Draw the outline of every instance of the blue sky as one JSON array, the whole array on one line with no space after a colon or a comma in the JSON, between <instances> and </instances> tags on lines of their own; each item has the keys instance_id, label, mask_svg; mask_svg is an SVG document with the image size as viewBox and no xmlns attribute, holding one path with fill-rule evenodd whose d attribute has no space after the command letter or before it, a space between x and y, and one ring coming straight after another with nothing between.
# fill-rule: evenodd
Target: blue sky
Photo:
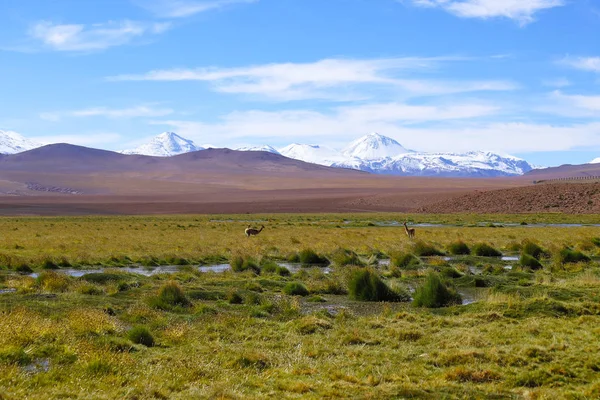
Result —
<instances>
[{"instance_id":1,"label":"blue sky","mask_svg":"<svg viewBox=\"0 0 600 400\"><path fill-rule=\"evenodd\" d=\"M0 130L12 130L44 143L65 142L113 150L133 148L164 131L173 131L198 143L232 147L267 143L279 148L293 142L317 143L339 148L372 130L394 138L407 148L425 151L488 150L520 156L535 164L585 163L600 155L600 4L595 0L65 0L0 0L0 88L3 100L0 110Z\"/></svg>"}]
</instances>

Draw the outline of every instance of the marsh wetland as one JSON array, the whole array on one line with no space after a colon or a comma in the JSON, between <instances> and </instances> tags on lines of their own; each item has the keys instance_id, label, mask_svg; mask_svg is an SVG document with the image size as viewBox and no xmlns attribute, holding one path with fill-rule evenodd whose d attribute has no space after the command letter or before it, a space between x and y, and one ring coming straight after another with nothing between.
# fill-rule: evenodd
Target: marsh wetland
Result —
<instances>
[{"instance_id":1,"label":"marsh wetland","mask_svg":"<svg viewBox=\"0 0 600 400\"><path fill-rule=\"evenodd\" d=\"M156 399L339 398L434 398L589 399L600 398L600 232L600 217L553 214L517 215L443 215L349 214L289 215L251 215L135 217L3 218L0 222L0 399L45 398ZM258 236L247 238L243 231L248 224L266 227ZM402 225L406 219L416 230L415 240L409 240Z\"/></svg>"}]
</instances>

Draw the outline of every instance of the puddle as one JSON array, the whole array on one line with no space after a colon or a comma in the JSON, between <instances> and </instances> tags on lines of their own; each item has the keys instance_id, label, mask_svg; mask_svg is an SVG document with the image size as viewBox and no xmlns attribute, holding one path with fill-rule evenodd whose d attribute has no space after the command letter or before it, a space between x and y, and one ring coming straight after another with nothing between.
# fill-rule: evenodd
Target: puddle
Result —
<instances>
[{"instance_id":1,"label":"puddle","mask_svg":"<svg viewBox=\"0 0 600 400\"><path fill-rule=\"evenodd\" d=\"M87 274L98 273L104 273L108 270L115 271L119 273L126 273L137 274L148 277L158 274L170 274L179 272L184 268L189 268L189 266L184 266L168 265L170 266L146 267L113 267L85 269L78 269L68 268L56 270L56 272L77 278ZM303 269L318 268L326 274L332 273L331 267L324 267L316 265L307 265L292 263L278 263L279 266L287 268L291 273L295 273ZM221 273L231 270L230 264L219 264L207 266L196 266L197 271L208 273L208 272ZM16 289L1 289L0 294L7 293L12 293ZM34 273L27 275L33 278L37 278L40 273Z\"/></svg>"},{"instance_id":2,"label":"puddle","mask_svg":"<svg viewBox=\"0 0 600 400\"><path fill-rule=\"evenodd\" d=\"M467 305L472 304L477 302L481 300L482 294L488 289L484 288L460 288L458 291L462 298L462 305Z\"/></svg>"},{"instance_id":3,"label":"puddle","mask_svg":"<svg viewBox=\"0 0 600 400\"><path fill-rule=\"evenodd\" d=\"M48 359L36 359L30 364L24 367L25 372L33 373L48 372L50 369L50 360Z\"/></svg>"},{"instance_id":4,"label":"puddle","mask_svg":"<svg viewBox=\"0 0 600 400\"><path fill-rule=\"evenodd\" d=\"M16 291L17 290L13 288L10 288L6 289L0 289L0 295L3 294L15 293Z\"/></svg>"}]
</instances>

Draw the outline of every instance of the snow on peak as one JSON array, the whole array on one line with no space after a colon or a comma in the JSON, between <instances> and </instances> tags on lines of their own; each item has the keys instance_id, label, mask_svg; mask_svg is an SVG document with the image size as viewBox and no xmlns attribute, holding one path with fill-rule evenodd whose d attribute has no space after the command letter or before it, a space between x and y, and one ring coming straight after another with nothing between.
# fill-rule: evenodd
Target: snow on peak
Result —
<instances>
[{"instance_id":1,"label":"snow on peak","mask_svg":"<svg viewBox=\"0 0 600 400\"><path fill-rule=\"evenodd\" d=\"M589 164L600 164L600 157L598 158L596 158L589 162Z\"/></svg>"},{"instance_id":2,"label":"snow on peak","mask_svg":"<svg viewBox=\"0 0 600 400\"><path fill-rule=\"evenodd\" d=\"M42 146L42 144L33 141L24 137L16 132L12 131L6 131L0 130L0 154L13 154L33 149Z\"/></svg>"},{"instance_id":3,"label":"snow on peak","mask_svg":"<svg viewBox=\"0 0 600 400\"><path fill-rule=\"evenodd\" d=\"M281 154L276 149L269 145L261 145L257 146L250 146L237 148L236 150L241 151L263 151L275 154Z\"/></svg>"},{"instance_id":4,"label":"snow on peak","mask_svg":"<svg viewBox=\"0 0 600 400\"><path fill-rule=\"evenodd\" d=\"M411 151L403 147L400 143L395 140L377 133L370 133L350 143L346 148L342 150L343 155L353 158L358 158L364 160L373 160L397 156L401 154L410 153Z\"/></svg>"},{"instance_id":5,"label":"snow on peak","mask_svg":"<svg viewBox=\"0 0 600 400\"><path fill-rule=\"evenodd\" d=\"M312 163L324 165L331 165L335 163L344 161L347 157L335 149L317 145L311 145L294 143L278 150L280 154L286 157Z\"/></svg>"},{"instance_id":6,"label":"snow on peak","mask_svg":"<svg viewBox=\"0 0 600 400\"><path fill-rule=\"evenodd\" d=\"M120 153L127 154L133 154L153 156L165 157L196 151L203 150L205 148L197 146L190 140L184 138L172 132L164 132L155 137L149 142L131 150L125 150Z\"/></svg>"}]
</instances>

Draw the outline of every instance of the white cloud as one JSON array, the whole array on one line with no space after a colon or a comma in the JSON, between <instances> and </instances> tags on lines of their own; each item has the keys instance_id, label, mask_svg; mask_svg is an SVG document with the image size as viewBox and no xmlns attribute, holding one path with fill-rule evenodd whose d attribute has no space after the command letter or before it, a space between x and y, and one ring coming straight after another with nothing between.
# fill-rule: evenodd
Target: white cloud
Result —
<instances>
[{"instance_id":1,"label":"white cloud","mask_svg":"<svg viewBox=\"0 0 600 400\"><path fill-rule=\"evenodd\" d=\"M571 86L571 82L568 79L564 78L557 78L555 79L545 80L541 83L545 86L551 87L560 88Z\"/></svg>"},{"instance_id":2,"label":"white cloud","mask_svg":"<svg viewBox=\"0 0 600 400\"><path fill-rule=\"evenodd\" d=\"M124 20L126 21L110 22L102 24L85 25L81 24L57 24L45 21L37 23L30 28L29 35L33 38L41 41L44 46L53 50L60 51L96 51L129 43L134 39L147 34L159 34L164 32L171 27L171 23L146 23Z\"/></svg>"},{"instance_id":3,"label":"white cloud","mask_svg":"<svg viewBox=\"0 0 600 400\"><path fill-rule=\"evenodd\" d=\"M582 70L600 73L600 57L577 57L573 58L568 56L559 62L573 68Z\"/></svg>"},{"instance_id":4,"label":"white cloud","mask_svg":"<svg viewBox=\"0 0 600 400\"><path fill-rule=\"evenodd\" d=\"M577 118L584 117L597 118L600 111L600 95L573 95L565 94L558 90L553 92L549 96L550 104L539 108L540 111L552 113L558 115Z\"/></svg>"},{"instance_id":5,"label":"white cloud","mask_svg":"<svg viewBox=\"0 0 600 400\"><path fill-rule=\"evenodd\" d=\"M127 108L117 109L105 107L95 107L77 110L58 112L45 112L40 114L40 118L48 121L55 122L64 117L94 117L117 118L155 117L161 117L169 115L175 112L171 109L165 108L155 108L145 105L144 105Z\"/></svg>"},{"instance_id":6,"label":"white cloud","mask_svg":"<svg viewBox=\"0 0 600 400\"><path fill-rule=\"evenodd\" d=\"M194 0L137 0L136 3L156 14L157 16L165 18L178 18L191 16L200 13L225 7L231 5L243 3L253 3L259 0Z\"/></svg>"},{"instance_id":7,"label":"white cloud","mask_svg":"<svg viewBox=\"0 0 600 400\"><path fill-rule=\"evenodd\" d=\"M505 153L517 153L573 150L579 148L600 148L600 123L565 125L461 121L460 125L446 122L438 127L416 127L386 118L376 119L366 114L354 113L353 118L341 118L342 114L328 115L316 112L299 110L280 112L260 112L256 111L230 114L226 116L218 123L210 124L192 121L155 121L154 125L163 125L198 143L202 143L208 140L217 141L216 146L231 146L235 142L265 143L277 146L284 146L293 141L316 143L337 147L369 132L375 131L397 139L403 146L420 151L437 152L462 152L476 150L487 150Z\"/></svg>"},{"instance_id":8,"label":"white cloud","mask_svg":"<svg viewBox=\"0 0 600 400\"><path fill-rule=\"evenodd\" d=\"M512 19L523 25L530 23L534 20L533 15L542 10L562 6L565 4L565 0L411 0L415 5L425 7L440 7L451 13L460 17L469 18L484 18L502 17Z\"/></svg>"},{"instance_id":9,"label":"white cloud","mask_svg":"<svg viewBox=\"0 0 600 400\"><path fill-rule=\"evenodd\" d=\"M396 76L403 73L435 69L442 62L465 60L457 57L432 57L428 58L407 57L383 59L326 59L311 63L290 63L272 64L235 68L210 68L157 70L139 75L123 75L107 78L113 81L202 81L212 83L217 92L256 95L279 100L317 99L327 99L344 101L368 98L368 92L373 89L404 92L413 95L427 95L482 91L512 90L517 87L514 83L505 81L476 81L452 82L417 79L401 79Z\"/></svg>"}]
</instances>

